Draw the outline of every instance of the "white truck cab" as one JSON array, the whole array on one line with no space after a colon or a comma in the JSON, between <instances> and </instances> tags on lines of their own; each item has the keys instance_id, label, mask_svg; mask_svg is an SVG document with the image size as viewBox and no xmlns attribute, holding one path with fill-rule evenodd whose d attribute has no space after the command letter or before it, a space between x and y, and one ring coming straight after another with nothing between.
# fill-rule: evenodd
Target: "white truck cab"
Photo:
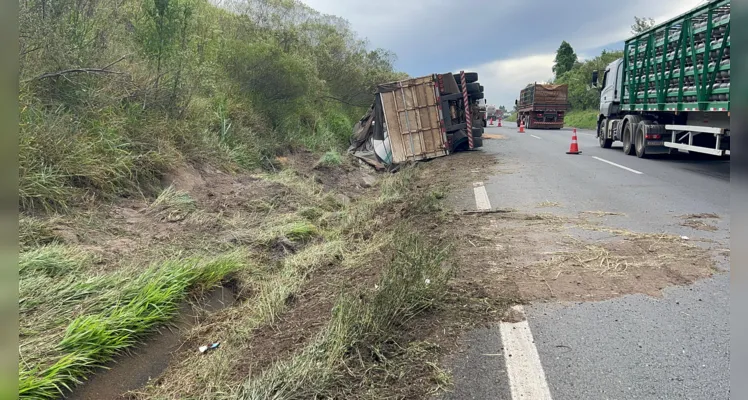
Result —
<instances>
[{"instance_id":1,"label":"white truck cab","mask_svg":"<svg viewBox=\"0 0 748 400\"><path fill-rule=\"evenodd\" d=\"M606 68L603 75L601 85L600 84L601 90L599 110L600 114L606 118L614 114L618 113L622 95L618 89L622 86L620 83L623 78L623 59L617 59L609 64Z\"/></svg>"}]
</instances>

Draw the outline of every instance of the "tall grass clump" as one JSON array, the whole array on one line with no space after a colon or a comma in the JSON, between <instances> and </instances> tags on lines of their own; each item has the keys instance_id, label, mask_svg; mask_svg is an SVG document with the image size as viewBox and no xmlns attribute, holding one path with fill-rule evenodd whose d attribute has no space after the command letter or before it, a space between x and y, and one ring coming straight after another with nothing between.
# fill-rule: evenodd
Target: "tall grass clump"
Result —
<instances>
[{"instance_id":1,"label":"tall grass clump","mask_svg":"<svg viewBox=\"0 0 748 400\"><path fill-rule=\"evenodd\" d=\"M99 292L77 293L79 301L68 301L67 308L79 304L88 304L81 313L70 320L61 333L61 339L44 354L32 354L39 349L25 347L23 337L21 345L22 362L20 366L19 391L20 398L49 399L59 397L65 390L76 384L95 367L102 365L123 351L137 344L138 340L157 326L167 322L177 313L179 305L187 296L191 288L207 288L216 284L228 275L244 267L244 257L240 252L207 260L197 258L182 260L170 260L154 265L136 276L102 276L97 280L89 281L89 287L98 286ZM49 310L53 311L57 305L51 304ZM56 315L46 316L57 319ZM35 260L39 257L29 257Z\"/></svg>"},{"instance_id":2,"label":"tall grass clump","mask_svg":"<svg viewBox=\"0 0 748 400\"><path fill-rule=\"evenodd\" d=\"M349 370L346 366L346 362L358 362L369 357L384 340L397 328L435 305L446 292L446 286L454 271L447 263L448 247L439 246L418 235L402 231L395 234L399 239L395 244L393 259L383 270L376 287L342 295L336 303L331 320L314 342L289 360L279 362L256 378L249 379L234 395L240 399L301 399L331 396L330 390Z\"/></svg>"}]
</instances>

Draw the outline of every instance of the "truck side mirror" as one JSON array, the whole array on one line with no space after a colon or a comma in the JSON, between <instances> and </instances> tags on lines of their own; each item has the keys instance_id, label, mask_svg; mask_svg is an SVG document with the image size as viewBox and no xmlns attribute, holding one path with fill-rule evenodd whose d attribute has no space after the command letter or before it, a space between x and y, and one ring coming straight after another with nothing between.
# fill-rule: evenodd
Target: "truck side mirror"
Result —
<instances>
[{"instance_id":1,"label":"truck side mirror","mask_svg":"<svg viewBox=\"0 0 748 400\"><path fill-rule=\"evenodd\" d=\"M519 104L518 103L518 102L515 98L515 105Z\"/></svg>"},{"instance_id":2,"label":"truck side mirror","mask_svg":"<svg viewBox=\"0 0 748 400\"><path fill-rule=\"evenodd\" d=\"M596 70L595 69L592 73L592 85L593 87L597 87L598 81L598 71Z\"/></svg>"}]
</instances>

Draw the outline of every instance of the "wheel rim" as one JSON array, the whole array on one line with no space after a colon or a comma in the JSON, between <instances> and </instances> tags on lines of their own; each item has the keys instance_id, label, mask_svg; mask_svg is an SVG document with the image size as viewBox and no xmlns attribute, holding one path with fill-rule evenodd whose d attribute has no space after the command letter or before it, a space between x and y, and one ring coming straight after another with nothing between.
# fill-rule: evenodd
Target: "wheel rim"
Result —
<instances>
[{"instance_id":1,"label":"wheel rim","mask_svg":"<svg viewBox=\"0 0 748 400\"><path fill-rule=\"evenodd\" d=\"M629 153L630 151L631 144L630 135L630 127L627 126L623 136L624 152Z\"/></svg>"}]
</instances>

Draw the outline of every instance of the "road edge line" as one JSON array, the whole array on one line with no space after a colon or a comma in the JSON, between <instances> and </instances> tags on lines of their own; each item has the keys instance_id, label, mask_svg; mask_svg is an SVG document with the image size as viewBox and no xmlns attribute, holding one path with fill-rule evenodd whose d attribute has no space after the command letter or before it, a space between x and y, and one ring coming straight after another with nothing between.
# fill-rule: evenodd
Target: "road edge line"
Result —
<instances>
[{"instance_id":1,"label":"road edge line","mask_svg":"<svg viewBox=\"0 0 748 400\"><path fill-rule=\"evenodd\" d=\"M522 315L522 321L516 323L500 322L499 326L502 349L504 356L507 376L509 380L510 392L513 400L527 399L538 400L552 400L548 384L524 309L521 305L517 305L512 308ZM491 206L485 186L483 182L475 182L473 186L476 206L478 210L490 210Z\"/></svg>"}]
</instances>

